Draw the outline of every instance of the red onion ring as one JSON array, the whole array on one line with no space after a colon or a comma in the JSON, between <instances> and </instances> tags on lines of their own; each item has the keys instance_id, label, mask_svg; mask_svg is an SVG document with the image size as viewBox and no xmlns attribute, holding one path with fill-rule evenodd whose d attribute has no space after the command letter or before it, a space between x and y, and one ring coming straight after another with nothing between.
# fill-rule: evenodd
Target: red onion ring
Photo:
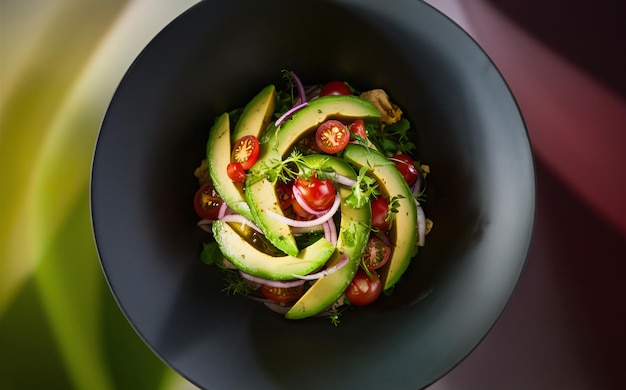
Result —
<instances>
[{"instance_id":1,"label":"red onion ring","mask_svg":"<svg viewBox=\"0 0 626 390\"><path fill-rule=\"evenodd\" d=\"M418 236L418 245L420 246L424 246L425 242L426 219L425 214L419 202L416 199L417 213Z\"/></svg>"},{"instance_id":2,"label":"red onion ring","mask_svg":"<svg viewBox=\"0 0 626 390\"><path fill-rule=\"evenodd\" d=\"M416 181L413 185L410 186L411 193L415 196L419 195L422 191L422 182L423 184L422 176L423 175L419 174Z\"/></svg>"},{"instance_id":3,"label":"red onion ring","mask_svg":"<svg viewBox=\"0 0 626 390\"><path fill-rule=\"evenodd\" d=\"M197 226L199 227L203 230L207 232L212 233L211 227L213 220L207 219L200 219L202 220L198 221Z\"/></svg>"},{"instance_id":4,"label":"red onion ring","mask_svg":"<svg viewBox=\"0 0 626 390\"><path fill-rule=\"evenodd\" d=\"M352 187L355 183L356 185L356 180L354 180L345 176L338 174L335 173L334 176L336 182L342 185L348 187Z\"/></svg>"},{"instance_id":5,"label":"red onion ring","mask_svg":"<svg viewBox=\"0 0 626 390\"><path fill-rule=\"evenodd\" d=\"M331 239L330 228L328 225L328 221L324 223L323 222L322 226L324 234L324 238L328 241L332 243Z\"/></svg>"},{"instance_id":6,"label":"red onion ring","mask_svg":"<svg viewBox=\"0 0 626 390\"><path fill-rule=\"evenodd\" d=\"M314 85L309 87L308 87L305 92L306 94L307 100L311 100L319 97L321 91L321 87L319 86Z\"/></svg>"},{"instance_id":7,"label":"red onion ring","mask_svg":"<svg viewBox=\"0 0 626 390\"><path fill-rule=\"evenodd\" d=\"M297 202L307 213L312 214L317 216L325 214L328 210L317 211L311 208L306 202L303 197L301 191L296 187L298 186L293 186L292 188L292 192Z\"/></svg>"},{"instance_id":8,"label":"red onion ring","mask_svg":"<svg viewBox=\"0 0 626 390\"><path fill-rule=\"evenodd\" d=\"M337 239L338 241L336 226L333 220L332 219L326 222L328 224L330 232L329 233L331 237L331 240L328 241L332 242L330 243L336 246L337 244Z\"/></svg>"},{"instance_id":9,"label":"red onion ring","mask_svg":"<svg viewBox=\"0 0 626 390\"><path fill-rule=\"evenodd\" d=\"M298 91L300 100L302 103L306 102L306 93L305 91L302 83L295 73L292 71L290 71L290 75L296 85L296 87Z\"/></svg>"},{"instance_id":10,"label":"red onion ring","mask_svg":"<svg viewBox=\"0 0 626 390\"><path fill-rule=\"evenodd\" d=\"M296 275L291 275L297 278L303 280L316 280L329 275L337 271L347 264L348 260L348 256L344 254L340 260L334 265L316 273L302 276Z\"/></svg>"},{"instance_id":11,"label":"red onion ring","mask_svg":"<svg viewBox=\"0 0 626 390\"><path fill-rule=\"evenodd\" d=\"M300 279L296 280L284 281L277 281L263 278L248 274L240 270L239 272L242 277L243 278L254 283L265 285L270 287L287 288L299 286L305 283L305 280Z\"/></svg>"},{"instance_id":12,"label":"red onion ring","mask_svg":"<svg viewBox=\"0 0 626 390\"><path fill-rule=\"evenodd\" d=\"M228 206L226 202L222 202L218 211L217 219L219 219L223 218L226 213Z\"/></svg>"},{"instance_id":13,"label":"red onion ring","mask_svg":"<svg viewBox=\"0 0 626 390\"><path fill-rule=\"evenodd\" d=\"M228 214L223 216L220 220L224 222L240 223L248 226L257 232L262 234L262 232L259 227L256 226L252 221L245 217L239 214Z\"/></svg>"},{"instance_id":14,"label":"red onion ring","mask_svg":"<svg viewBox=\"0 0 626 390\"><path fill-rule=\"evenodd\" d=\"M331 219L339 207L341 199L339 195L336 195L335 201L329 210L325 214L321 215L314 219L305 221L292 219L279 214L271 210L266 210L266 213L271 217L277 220L290 226L297 227L311 227L319 225Z\"/></svg>"},{"instance_id":15,"label":"red onion ring","mask_svg":"<svg viewBox=\"0 0 626 390\"><path fill-rule=\"evenodd\" d=\"M296 105L288 110L275 121L275 126L277 127L281 125L286 119L294 114L298 111L307 106L309 104L306 102Z\"/></svg>"}]
</instances>

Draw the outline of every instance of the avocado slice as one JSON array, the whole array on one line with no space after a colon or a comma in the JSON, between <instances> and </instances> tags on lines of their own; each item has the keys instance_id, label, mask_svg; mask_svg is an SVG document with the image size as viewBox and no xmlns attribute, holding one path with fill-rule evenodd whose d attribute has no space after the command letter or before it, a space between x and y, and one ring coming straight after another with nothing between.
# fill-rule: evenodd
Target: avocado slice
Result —
<instances>
[{"instance_id":1,"label":"avocado slice","mask_svg":"<svg viewBox=\"0 0 626 390\"><path fill-rule=\"evenodd\" d=\"M353 192L350 188L341 185L339 192L342 200L341 207L341 218L337 246L337 250L326 265L331 266L337 264L344 254L348 256L348 261L342 268L331 274L318 279L290 309L284 316L289 319L300 319L312 316L317 314L331 305L341 296L353 278L359 266L361 255L367 243L370 231L371 217L371 208L369 203L358 209L349 206L344 200ZM337 173L355 180L357 176L352 167L341 159L332 156L320 155L311 155L305 157L307 164L316 167L320 167L322 171L330 167Z\"/></svg>"},{"instance_id":2,"label":"avocado slice","mask_svg":"<svg viewBox=\"0 0 626 390\"><path fill-rule=\"evenodd\" d=\"M297 141L315 131L320 124L329 119L336 119L350 122L360 118L366 121L378 120L380 113L369 101L358 97L345 95L346 96L325 96L310 101L307 106L294 114L292 118L278 127L271 126L263 139L267 140L262 144L259 159L251 169L251 173L246 180L246 190L245 197L252 214L254 221L272 244L287 254L296 255L298 250L295 240L288 226L265 213L268 209L280 215L282 214L273 183L264 178L264 170L273 165L275 161L280 161L291 151Z\"/></svg>"},{"instance_id":3,"label":"avocado slice","mask_svg":"<svg viewBox=\"0 0 626 390\"><path fill-rule=\"evenodd\" d=\"M379 270L384 291L388 289L398 282L410 264L416 240L417 219L417 207L412 194L405 180L393 163L388 160L384 155L373 149L350 143L344 150L343 158L358 168L365 166L369 167L371 174L377 181L382 194L386 197L400 196L399 201L398 211L395 215L395 221L391 227L390 233L392 253L387 264Z\"/></svg>"},{"instance_id":4,"label":"avocado slice","mask_svg":"<svg viewBox=\"0 0 626 390\"><path fill-rule=\"evenodd\" d=\"M231 209L248 218L252 217L249 206L246 202L243 191L241 186L231 180L227 174L227 166L231 160L231 147L230 126L229 113L224 113L218 117L210 131L206 151L206 160L213 185L220 196L227 204Z\"/></svg>"},{"instance_id":5,"label":"avocado slice","mask_svg":"<svg viewBox=\"0 0 626 390\"><path fill-rule=\"evenodd\" d=\"M245 199L242 186L232 181L227 174L227 166L230 162L232 146L235 141L246 135L253 135L258 138L266 130L273 115L275 107L276 96L274 84L264 88L245 106L232 134L231 138L229 113L225 113L218 117L209 134L206 152L206 159L212 181L216 190L231 209L248 218L253 218Z\"/></svg>"},{"instance_id":6,"label":"avocado slice","mask_svg":"<svg viewBox=\"0 0 626 390\"><path fill-rule=\"evenodd\" d=\"M297 256L286 255L277 257L269 255L255 248L230 225L222 221L214 221L212 225L213 234L222 254L240 270L249 274L259 277L274 280L293 280L295 275L307 275L325 264L335 251L335 246L323 238L299 252Z\"/></svg>"},{"instance_id":7,"label":"avocado slice","mask_svg":"<svg viewBox=\"0 0 626 390\"><path fill-rule=\"evenodd\" d=\"M234 142L247 135L252 135L259 138L268 127L273 116L275 108L276 98L275 86L271 84L261 90L244 108L239 120L237 122L233 131L232 138Z\"/></svg>"}]
</instances>

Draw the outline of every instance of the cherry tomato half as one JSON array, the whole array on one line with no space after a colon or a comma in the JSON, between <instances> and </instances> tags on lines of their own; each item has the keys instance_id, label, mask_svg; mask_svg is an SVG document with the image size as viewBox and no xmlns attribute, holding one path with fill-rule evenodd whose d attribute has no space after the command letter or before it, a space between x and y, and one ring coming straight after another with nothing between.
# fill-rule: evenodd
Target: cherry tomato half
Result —
<instances>
[{"instance_id":1,"label":"cherry tomato half","mask_svg":"<svg viewBox=\"0 0 626 390\"><path fill-rule=\"evenodd\" d=\"M319 126L316 132L316 143L320 150L326 153L333 154L337 153L344 149L350 140L350 134L348 128L342 123L336 120L328 120Z\"/></svg>"},{"instance_id":2,"label":"cherry tomato half","mask_svg":"<svg viewBox=\"0 0 626 390\"><path fill-rule=\"evenodd\" d=\"M276 302L287 302L292 301L300 297L304 291L304 287L303 285L292 287L282 288L284 287L273 287L264 285L261 287L261 291L264 296L269 299Z\"/></svg>"},{"instance_id":3,"label":"cherry tomato half","mask_svg":"<svg viewBox=\"0 0 626 390\"><path fill-rule=\"evenodd\" d=\"M247 176L247 175L241 163L236 162L232 162L227 165L227 173L230 179L234 182L244 182Z\"/></svg>"},{"instance_id":4,"label":"cherry tomato half","mask_svg":"<svg viewBox=\"0 0 626 390\"><path fill-rule=\"evenodd\" d=\"M315 215L310 213L303 208L295 199L292 194L291 205L292 209L295 214L303 220L307 220L312 219Z\"/></svg>"},{"instance_id":5,"label":"cherry tomato half","mask_svg":"<svg viewBox=\"0 0 626 390\"><path fill-rule=\"evenodd\" d=\"M367 268L371 271L380 268L385 265L388 261L390 257L391 253L391 247L388 245L380 238L375 235L371 234L366 245L362 258L363 262Z\"/></svg>"},{"instance_id":6,"label":"cherry tomato half","mask_svg":"<svg viewBox=\"0 0 626 390\"><path fill-rule=\"evenodd\" d=\"M371 201L372 216L371 227L383 231L389 230L390 226L390 221L387 219L389 204L387 200L381 196Z\"/></svg>"},{"instance_id":7,"label":"cherry tomato half","mask_svg":"<svg viewBox=\"0 0 626 390\"><path fill-rule=\"evenodd\" d=\"M341 81L336 80L329 82L323 86L320 92L320 96L337 95L353 95L352 91L349 86L345 83Z\"/></svg>"},{"instance_id":8,"label":"cherry tomato half","mask_svg":"<svg viewBox=\"0 0 626 390\"><path fill-rule=\"evenodd\" d=\"M198 189L194 197L194 209L200 218L213 220L217 219L220 207L223 201L215 189L211 182L207 182Z\"/></svg>"},{"instance_id":9,"label":"cherry tomato half","mask_svg":"<svg viewBox=\"0 0 626 390\"><path fill-rule=\"evenodd\" d=\"M319 180L315 174L308 178L299 177L294 181L293 188L298 190L307 206L315 211L323 211L331 207L336 198L336 190L333 184L329 179ZM297 203L294 198L293 204Z\"/></svg>"},{"instance_id":10,"label":"cherry tomato half","mask_svg":"<svg viewBox=\"0 0 626 390\"><path fill-rule=\"evenodd\" d=\"M364 306L372 303L379 297L382 290L382 283L378 274L373 270L371 279L363 269L359 268L355 275L355 276L344 293L346 297L353 305L360 306Z\"/></svg>"},{"instance_id":11,"label":"cherry tomato half","mask_svg":"<svg viewBox=\"0 0 626 390\"><path fill-rule=\"evenodd\" d=\"M368 139L367 138L364 121L360 119L357 119L356 121L349 125L349 128L350 132L363 139L364 140Z\"/></svg>"},{"instance_id":12,"label":"cherry tomato half","mask_svg":"<svg viewBox=\"0 0 626 390\"><path fill-rule=\"evenodd\" d=\"M413 185L418 179L419 172L412 157L403 153L398 154L390 158L391 161L393 161L399 171L402 175L409 186Z\"/></svg>"},{"instance_id":13,"label":"cherry tomato half","mask_svg":"<svg viewBox=\"0 0 626 390\"><path fill-rule=\"evenodd\" d=\"M258 158L260 147L258 138L252 135L248 135L243 137L236 141L233 147L231 157L232 162L240 163L245 171L251 168L257 160Z\"/></svg>"}]
</instances>

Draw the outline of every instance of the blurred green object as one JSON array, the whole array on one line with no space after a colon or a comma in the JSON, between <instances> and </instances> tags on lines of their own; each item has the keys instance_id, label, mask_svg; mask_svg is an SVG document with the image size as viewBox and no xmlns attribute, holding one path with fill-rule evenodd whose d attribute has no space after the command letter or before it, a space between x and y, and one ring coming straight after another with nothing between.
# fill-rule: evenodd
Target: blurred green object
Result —
<instances>
[{"instance_id":1,"label":"blurred green object","mask_svg":"<svg viewBox=\"0 0 626 390\"><path fill-rule=\"evenodd\" d=\"M0 389L60 388L66 389L176 389L193 387L159 360L141 340L119 310L108 288L98 261L91 228L89 204L89 186L91 161L100 123L115 88L138 53L167 23L194 4L197 0L108 1L82 0L0 0L0 188Z\"/></svg>"}]
</instances>

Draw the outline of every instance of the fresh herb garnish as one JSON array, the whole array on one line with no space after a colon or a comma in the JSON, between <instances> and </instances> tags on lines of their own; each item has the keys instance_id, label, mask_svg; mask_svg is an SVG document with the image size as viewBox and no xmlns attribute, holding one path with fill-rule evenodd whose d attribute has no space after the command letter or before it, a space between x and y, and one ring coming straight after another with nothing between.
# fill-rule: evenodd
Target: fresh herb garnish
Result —
<instances>
[{"instance_id":1,"label":"fresh herb garnish","mask_svg":"<svg viewBox=\"0 0 626 390\"><path fill-rule=\"evenodd\" d=\"M200 259L204 264L211 265L223 266L223 257L224 257L215 241L211 241L211 242L204 244L202 250L200 254Z\"/></svg>"},{"instance_id":2,"label":"fresh herb garnish","mask_svg":"<svg viewBox=\"0 0 626 390\"><path fill-rule=\"evenodd\" d=\"M400 194L398 195L392 196L389 200L389 204L385 218L385 221L391 223L394 217L394 214L398 213L398 209L400 206L399 200L406 198L402 195Z\"/></svg>"},{"instance_id":3,"label":"fresh herb garnish","mask_svg":"<svg viewBox=\"0 0 626 390\"><path fill-rule=\"evenodd\" d=\"M262 161L254 165L249 175L251 184L260 180L265 179L275 184L279 179L285 182L287 182L296 177L300 171L307 169L307 166L303 159L303 154L297 150L293 150L291 154L286 158L281 160L279 157L270 159L268 162Z\"/></svg>"},{"instance_id":4,"label":"fresh herb garnish","mask_svg":"<svg viewBox=\"0 0 626 390\"><path fill-rule=\"evenodd\" d=\"M341 314L339 310L335 309L336 310L331 310L329 317L330 320L332 325L337 326L340 324L340 314Z\"/></svg>"},{"instance_id":5,"label":"fresh herb garnish","mask_svg":"<svg viewBox=\"0 0 626 390\"><path fill-rule=\"evenodd\" d=\"M376 196L380 194L377 181L373 177L366 175L370 168L362 166L359 171L356 182L352 187L352 192L346 199L346 203L352 207L357 209L362 207L369 202L369 198L372 196Z\"/></svg>"},{"instance_id":6,"label":"fresh herb garnish","mask_svg":"<svg viewBox=\"0 0 626 390\"><path fill-rule=\"evenodd\" d=\"M238 271L230 269L223 268L223 279L225 283L225 287L221 290L228 295L235 295L239 294L243 295L247 295L253 292L255 290L250 283L249 283L240 276Z\"/></svg>"},{"instance_id":7,"label":"fresh herb garnish","mask_svg":"<svg viewBox=\"0 0 626 390\"><path fill-rule=\"evenodd\" d=\"M200 255L200 260L207 265L215 265L221 272L226 286L221 290L228 295L244 294L245 295L254 291L254 288L242 278L237 271L226 267L223 254L220 251L216 242L212 241L204 245Z\"/></svg>"},{"instance_id":8,"label":"fresh herb garnish","mask_svg":"<svg viewBox=\"0 0 626 390\"><path fill-rule=\"evenodd\" d=\"M367 126L368 136L369 140L375 145L378 150L389 157L392 156L398 152L409 153L417 147L411 140L407 134L411 126L410 122L405 118L401 118L398 122L382 127L378 125L375 126L371 125Z\"/></svg>"}]
</instances>

